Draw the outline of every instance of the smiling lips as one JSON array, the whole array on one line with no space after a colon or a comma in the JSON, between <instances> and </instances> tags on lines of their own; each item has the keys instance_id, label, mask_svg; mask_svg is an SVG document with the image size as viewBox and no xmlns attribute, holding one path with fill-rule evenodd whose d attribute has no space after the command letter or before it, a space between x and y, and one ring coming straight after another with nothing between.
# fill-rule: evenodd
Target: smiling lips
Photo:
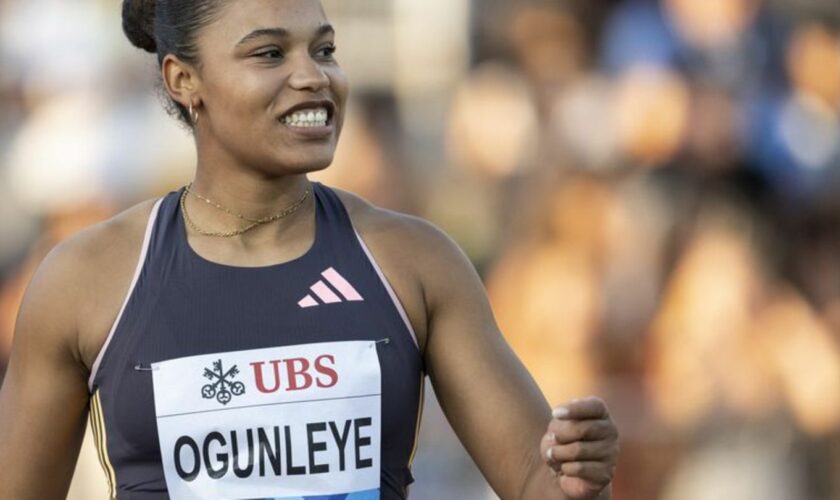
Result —
<instances>
[{"instance_id":1,"label":"smiling lips","mask_svg":"<svg viewBox=\"0 0 840 500\"><path fill-rule=\"evenodd\" d=\"M316 107L312 108L297 110L280 118L282 123L289 126L303 128L326 127L328 122L329 114L327 108L323 107Z\"/></svg>"}]
</instances>

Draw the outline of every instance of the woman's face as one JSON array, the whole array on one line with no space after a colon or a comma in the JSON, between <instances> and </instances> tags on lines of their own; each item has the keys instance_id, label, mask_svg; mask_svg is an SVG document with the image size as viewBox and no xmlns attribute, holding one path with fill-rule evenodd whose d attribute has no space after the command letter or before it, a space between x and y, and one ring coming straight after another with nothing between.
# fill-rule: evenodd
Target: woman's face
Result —
<instances>
[{"instance_id":1,"label":"woman's face","mask_svg":"<svg viewBox=\"0 0 840 500\"><path fill-rule=\"evenodd\" d=\"M346 77L333 56L335 35L318 0L239 0L226 2L217 20L202 30L198 37L202 106L198 133L211 149L232 157L240 163L270 175L302 173L326 168L332 161L342 124L348 86Z\"/></svg>"}]
</instances>

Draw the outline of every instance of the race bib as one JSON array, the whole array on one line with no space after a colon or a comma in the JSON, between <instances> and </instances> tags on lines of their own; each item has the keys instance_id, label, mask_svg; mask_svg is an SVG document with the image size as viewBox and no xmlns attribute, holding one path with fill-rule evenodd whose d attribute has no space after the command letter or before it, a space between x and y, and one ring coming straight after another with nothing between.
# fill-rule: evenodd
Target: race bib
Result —
<instances>
[{"instance_id":1,"label":"race bib","mask_svg":"<svg viewBox=\"0 0 840 500\"><path fill-rule=\"evenodd\" d=\"M378 500L380 480L381 374L375 341L348 341L248 350L187 357L152 364L155 405L160 447L168 492L173 500L202 499L283 499Z\"/></svg>"}]
</instances>

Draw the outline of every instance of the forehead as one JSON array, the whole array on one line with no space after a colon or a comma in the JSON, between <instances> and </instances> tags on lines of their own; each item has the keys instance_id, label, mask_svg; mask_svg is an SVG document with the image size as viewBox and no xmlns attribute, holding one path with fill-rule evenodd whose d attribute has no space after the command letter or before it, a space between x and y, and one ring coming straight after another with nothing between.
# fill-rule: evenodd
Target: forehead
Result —
<instances>
[{"instance_id":1,"label":"forehead","mask_svg":"<svg viewBox=\"0 0 840 500\"><path fill-rule=\"evenodd\" d=\"M227 45L234 45L243 37L256 29L273 28L282 28L288 31L291 36L309 36L319 27L328 23L320 0L230 0L225 2L214 22L207 27L205 34L215 42Z\"/></svg>"}]
</instances>

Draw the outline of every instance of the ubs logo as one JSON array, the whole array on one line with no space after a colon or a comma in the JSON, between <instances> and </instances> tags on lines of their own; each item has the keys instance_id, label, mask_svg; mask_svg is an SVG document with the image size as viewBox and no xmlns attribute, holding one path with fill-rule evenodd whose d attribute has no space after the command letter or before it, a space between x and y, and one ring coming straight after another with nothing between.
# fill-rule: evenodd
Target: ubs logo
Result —
<instances>
[{"instance_id":1,"label":"ubs logo","mask_svg":"<svg viewBox=\"0 0 840 500\"><path fill-rule=\"evenodd\" d=\"M245 393L245 385L240 381L234 381L230 380L240 373L236 365L235 365L226 372L223 369L221 359L213 363L213 371L205 367L203 375L214 382L206 384L202 387L201 391L203 399L210 399L214 398L221 404L226 405L230 402L233 396L238 396Z\"/></svg>"}]
</instances>

